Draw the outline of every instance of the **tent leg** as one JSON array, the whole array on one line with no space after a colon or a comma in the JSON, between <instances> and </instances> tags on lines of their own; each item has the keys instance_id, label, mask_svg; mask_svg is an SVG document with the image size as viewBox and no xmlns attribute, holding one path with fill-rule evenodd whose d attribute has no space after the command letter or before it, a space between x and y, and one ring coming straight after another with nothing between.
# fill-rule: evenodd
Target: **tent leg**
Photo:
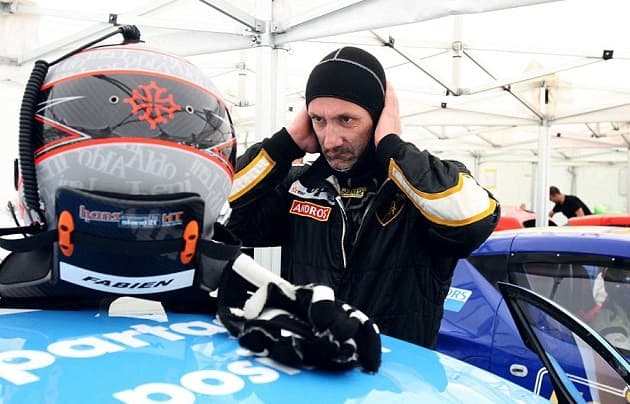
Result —
<instances>
[{"instance_id":1,"label":"tent leg","mask_svg":"<svg viewBox=\"0 0 630 404\"><path fill-rule=\"evenodd\" d=\"M259 141L270 136L280 127L284 125L286 107L285 102L286 97L287 53L286 49L275 47L270 32L265 32L262 43L256 50L256 70L257 74L256 103L256 127L255 140ZM257 262L275 273L280 275L281 252L279 246L270 248L255 248L254 257ZM264 21L272 21L272 0L257 0L259 15Z\"/></svg>"},{"instance_id":2,"label":"tent leg","mask_svg":"<svg viewBox=\"0 0 630 404\"><path fill-rule=\"evenodd\" d=\"M539 130L538 147L537 184L538 191L536 197L536 227L544 227L548 226L548 213L546 208L548 196L550 163L550 148L549 127L547 121L548 91L544 83L540 90L540 105L543 118L540 123Z\"/></svg>"}]
</instances>

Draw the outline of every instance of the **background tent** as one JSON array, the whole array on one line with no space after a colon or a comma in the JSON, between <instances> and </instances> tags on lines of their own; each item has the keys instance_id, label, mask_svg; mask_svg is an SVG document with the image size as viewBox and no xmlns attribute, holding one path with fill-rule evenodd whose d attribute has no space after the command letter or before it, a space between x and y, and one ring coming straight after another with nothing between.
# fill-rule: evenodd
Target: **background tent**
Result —
<instances>
[{"instance_id":1,"label":"background tent","mask_svg":"<svg viewBox=\"0 0 630 404\"><path fill-rule=\"evenodd\" d=\"M0 164L5 173L0 187L12 193L12 157L17 154L16 142L18 110L23 87L34 59L50 60L110 30L113 24L138 24L147 43L175 52L203 67L223 92L230 106L242 147L269 135L290 119L295 110L303 104L303 88L310 69L326 53L346 43L364 47L379 57L400 97L404 127L403 138L444 157L460 159L468 165L482 183L494 192L504 204L525 203L543 216L548 209L547 188L552 183L567 193L576 193L590 205L605 204L613 210L629 211L628 200L630 153L630 81L625 77L630 70L629 49L623 30L630 6L626 0L587 1L503 0L454 1L352 0L295 2L287 0L153 0L114 0L107 2L1 0L0 5L0 122L5 153Z\"/></svg>"}]
</instances>

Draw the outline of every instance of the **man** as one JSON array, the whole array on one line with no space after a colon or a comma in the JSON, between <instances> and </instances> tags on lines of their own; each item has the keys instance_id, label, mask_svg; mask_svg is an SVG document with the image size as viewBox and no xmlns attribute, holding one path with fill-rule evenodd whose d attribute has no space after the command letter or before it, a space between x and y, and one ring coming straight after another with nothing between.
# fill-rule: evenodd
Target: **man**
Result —
<instances>
[{"instance_id":1,"label":"man","mask_svg":"<svg viewBox=\"0 0 630 404\"><path fill-rule=\"evenodd\" d=\"M549 190L549 200L552 201L555 205L549 213L549 217L553 217L556 213L561 212L568 218L579 216L591 215L592 213L586 204L576 196L572 195L566 195L561 192L557 186L551 186Z\"/></svg>"},{"instance_id":2,"label":"man","mask_svg":"<svg viewBox=\"0 0 630 404\"><path fill-rule=\"evenodd\" d=\"M359 48L345 47L328 54L311 72L306 87L306 108L300 111L293 122L270 138L250 147L237 161L237 171L230 198L233 210L229 226L247 246L282 246L281 275L295 284L321 283L331 286L339 298L359 308L373 319L384 333L428 347L434 347L455 263L482 243L495 227L499 216L499 203L477 183L462 163L442 160L403 141L397 99L393 88L387 83L383 67L374 56ZM292 167L291 162L307 153L321 152L319 158L311 165Z\"/></svg>"},{"instance_id":3,"label":"man","mask_svg":"<svg viewBox=\"0 0 630 404\"><path fill-rule=\"evenodd\" d=\"M578 313L583 320L584 320L600 334L616 347L626 351L630 350L630 305L630 285L628 282L623 269L619 268L613 268L601 267L598 272L592 284L592 295L594 304L589 310Z\"/></svg>"}]
</instances>

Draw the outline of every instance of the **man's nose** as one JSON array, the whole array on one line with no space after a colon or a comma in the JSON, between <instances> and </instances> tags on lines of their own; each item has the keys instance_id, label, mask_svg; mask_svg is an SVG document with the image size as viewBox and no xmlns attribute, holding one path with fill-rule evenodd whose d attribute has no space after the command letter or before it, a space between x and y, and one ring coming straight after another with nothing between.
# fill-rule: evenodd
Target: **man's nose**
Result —
<instances>
[{"instance_id":1,"label":"man's nose","mask_svg":"<svg viewBox=\"0 0 630 404\"><path fill-rule=\"evenodd\" d=\"M323 145L324 149L331 149L340 146L343 142L342 138L337 128L333 125L327 125L324 131L324 139Z\"/></svg>"}]
</instances>

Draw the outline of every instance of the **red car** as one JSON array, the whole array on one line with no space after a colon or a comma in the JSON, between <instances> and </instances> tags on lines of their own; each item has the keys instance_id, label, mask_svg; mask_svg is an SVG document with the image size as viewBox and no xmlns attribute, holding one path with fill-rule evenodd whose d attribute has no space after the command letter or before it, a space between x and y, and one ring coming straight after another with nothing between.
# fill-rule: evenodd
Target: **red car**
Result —
<instances>
[{"instance_id":1,"label":"red car","mask_svg":"<svg viewBox=\"0 0 630 404\"><path fill-rule=\"evenodd\" d=\"M536 223L536 214L519 206L501 205L501 216L495 230L496 231L521 228L535 227ZM556 226L556 224L553 220L549 219L548 226Z\"/></svg>"},{"instance_id":2,"label":"red car","mask_svg":"<svg viewBox=\"0 0 630 404\"><path fill-rule=\"evenodd\" d=\"M611 213L607 214L600 214L575 217L568 219L567 225L574 226L607 226L630 227L630 214L626 213Z\"/></svg>"}]
</instances>

